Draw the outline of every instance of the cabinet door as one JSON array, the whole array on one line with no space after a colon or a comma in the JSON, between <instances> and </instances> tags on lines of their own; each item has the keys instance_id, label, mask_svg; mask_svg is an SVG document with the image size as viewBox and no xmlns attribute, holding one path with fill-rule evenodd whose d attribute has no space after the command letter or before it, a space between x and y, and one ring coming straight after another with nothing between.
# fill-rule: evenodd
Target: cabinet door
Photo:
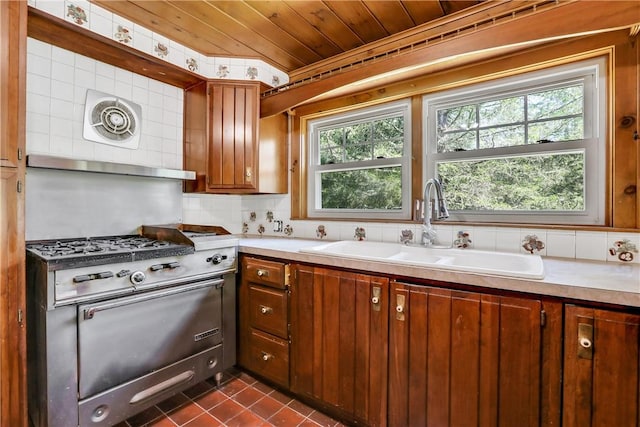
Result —
<instances>
[{"instance_id":1,"label":"cabinet door","mask_svg":"<svg viewBox=\"0 0 640 427\"><path fill-rule=\"evenodd\" d=\"M22 1L0 1L0 198L0 406L0 426L27 426L26 389L26 334L22 318L25 314L25 256L24 233L24 193L21 189L25 172L24 162L19 153L24 151L26 76L27 3Z\"/></svg>"},{"instance_id":2,"label":"cabinet door","mask_svg":"<svg viewBox=\"0 0 640 427\"><path fill-rule=\"evenodd\" d=\"M315 267L299 265L294 267L294 277L291 288L291 390L321 402L329 407L335 408L357 421L370 425L386 425L388 334L388 279L380 277Z\"/></svg>"},{"instance_id":3,"label":"cabinet door","mask_svg":"<svg viewBox=\"0 0 640 427\"><path fill-rule=\"evenodd\" d=\"M209 83L210 120L209 125L209 147L207 173L207 188L211 190L234 189L255 189L257 178L258 141L257 141L259 118L259 83L243 83L228 84L220 83Z\"/></svg>"},{"instance_id":4,"label":"cabinet door","mask_svg":"<svg viewBox=\"0 0 640 427\"><path fill-rule=\"evenodd\" d=\"M541 301L394 283L391 290L390 349L389 426L537 426L540 422L541 334Z\"/></svg>"},{"instance_id":5,"label":"cabinet door","mask_svg":"<svg viewBox=\"0 0 640 427\"><path fill-rule=\"evenodd\" d=\"M623 313L568 305L565 309L563 416L563 427L606 426L635 426L640 424L639 409L639 379L640 315Z\"/></svg>"}]
</instances>

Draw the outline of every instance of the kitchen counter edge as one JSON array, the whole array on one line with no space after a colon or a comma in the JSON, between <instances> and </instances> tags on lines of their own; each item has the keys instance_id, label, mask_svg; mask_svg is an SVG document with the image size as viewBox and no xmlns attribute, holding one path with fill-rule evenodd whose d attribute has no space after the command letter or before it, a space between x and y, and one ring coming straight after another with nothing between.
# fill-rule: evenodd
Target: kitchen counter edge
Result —
<instances>
[{"instance_id":1,"label":"kitchen counter edge","mask_svg":"<svg viewBox=\"0 0 640 427\"><path fill-rule=\"evenodd\" d=\"M384 274L409 278L426 279L480 287L591 302L620 305L640 308L640 264L632 263L605 262L547 257L542 257L545 270L545 278L539 280L516 278L423 267L417 267L374 261L351 259L333 256L302 253L299 249L320 244L318 240L275 238L264 237L260 238L239 237L239 253L277 258L294 262L312 263L324 266L360 270L364 272Z\"/></svg>"}]
</instances>

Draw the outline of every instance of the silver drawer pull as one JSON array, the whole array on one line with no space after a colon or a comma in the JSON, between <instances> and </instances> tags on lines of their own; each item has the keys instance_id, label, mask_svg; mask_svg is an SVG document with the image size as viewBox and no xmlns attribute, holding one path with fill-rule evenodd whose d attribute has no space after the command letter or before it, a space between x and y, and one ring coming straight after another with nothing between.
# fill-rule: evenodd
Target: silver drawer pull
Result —
<instances>
[{"instance_id":1,"label":"silver drawer pull","mask_svg":"<svg viewBox=\"0 0 640 427\"><path fill-rule=\"evenodd\" d=\"M269 274L268 270L257 269L257 276L260 277L268 277L269 275Z\"/></svg>"},{"instance_id":2,"label":"silver drawer pull","mask_svg":"<svg viewBox=\"0 0 640 427\"><path fill-rule=\"evenodd\" d=\"M264 352L262 352L262 360L265 361L269 361L269 360L274 358L275 357L271 354Z\"/></svg>"},{"instance_id":3,"label":"silver drawer pull","mask_svg":"<svg viewBox=\"0 0 640 427\"><path fill-rule=\"evenodd\" d=\"M260 308L260 312L265 315L267 314L271 314L273 311L273 309L272 308L267 306L262 306L261 304Z\"/></svg>"}]
</instances>

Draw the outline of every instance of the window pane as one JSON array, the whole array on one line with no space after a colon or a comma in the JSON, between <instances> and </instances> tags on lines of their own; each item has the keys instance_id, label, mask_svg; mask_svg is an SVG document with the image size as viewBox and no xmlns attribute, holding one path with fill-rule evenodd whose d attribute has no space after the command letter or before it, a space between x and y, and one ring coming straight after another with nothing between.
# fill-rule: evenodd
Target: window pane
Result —
<instances>
[{"instance_id":1,"label":"window pane","mask_svg":"<svg viewBox=\"0 0 640 427\"><path fill-rule=\"evenodd\" d=\"M383 168L364 169L345 171L321 173L322 203L322 209L359 209L370 210L374 209L395 210L402 210L402 196L401 167Z\"/></svg>"},{"instance_id":2,"label":"window pane","mask_svg":"<svg viewBox=\"0 0 640 427\"><path fill-rule=\"evenodd\" d=\"M346 162L354 161L371 160L372 156L372 148L371 144L367 143L368 144L350 144L345 147L346 153Z\"/></svg>"},{"instance_id":3,"label":"window pane","mask_svg":"<svg viewBox=\"0 0 640 427\"><path fill-rule=\"evenodd\" d=\"M520 96L484 102L479 105L480 127L523 122L524 120L524 97Z\"/></svg>"},{"instance_id":4,"label":"window pane","mask_svg":"<svg viewBox=\"0 0 640 427\"><path fill-rule=\"evenodd\" d=\"M402 157L403 154L404 138L399 139L391 140L386 141L374 142L374 149L373 158L395 158Z\"/></svg>"},{"instance_id":5,"label":"window pane","mask_svg":"<svg viewBox=\"0 0 640 427\"><path fill-rule=\"evenodd\" d=\"M320 164L324 164L339 163L343 162L344 151L343 148L343 134L342 129L331 129L319 132L320 160Z\"/></svg>"},{"instance_id":6,"label":"window pane","mask_svg":"<svg viewBox=\"0 0 640 427\"><path fill-rule=\"evenodd\" d=\"M439 134L444 132L448 132L454 130L460 130L475 129L477 126L476 109L476 105L466 105L464 106L455 107L447 109L442 109L437 111L437 118L438 124L437 129Z\"/></svg>"},{"instance_id":7,"label":"window pane","mask_svg":"<svg viewBox=\"0 0 640 427\"><path fill-rule=\"evenodd\" d=\"M524 145L524 125L517 125L515 126L510 126L490 128L480 130L480 148L494 148L518 145Z\"/></svg>"},{"instance_id":8,"label":"window pane","mask_svg":"<svg viewBox=\"0 0 640 427\"><path fill-rule=\"evenodd\" d=\"M528 119L533 120L574 115L582 115L584 102L584 89L582 84L574 86L534 93L527 96Z\"/></svg>"},{"instance_id":9,"label":"window pane","mask_svg":"<svg viewBox=\"0 0 640 427\"><path fill-rule=\"evenodd\" d=\"M476 149L476 138L477 132L474 130L470 131L462 131L443 134L438 134L437 146L437 150L439 153L457 151L467 151Z\"/></svg>"},{"instance_id":10,"label":"window pane","mask_svg":"<svg viewBox=\"0 0 640 427\"><path fill-rule=\"evenodd\" d=\"M404 136L404 119L402 116L398 116L375 121L373 123L374 138L376 141L402 139Z\"/></svg>"},{"instance_id":11,"label":"window pane","mask_svg":"<svg viewBox=\"0 0 640 427\"><path fill-rule=\"evenodd\" d=\"M531 144L543 140L555 142L560 141L565 141L583 139L584 133L583 118L580 116L570 118L546 121L531 124L529 128L528 142Z\"/></svg>"},{"instance_id":12,"label":"window pane","mask_svg":"<svg viewBox=\"0 0 640 427\"><path fill-rule=\"evenodd\" d=\"M519 211L581 211L585 210L584 189L584 152L578 152L453 162L437 163L437 173L442 180L449 209L454 210L489 211L494 210Z\"/></svg>"},{"instance_id":13,"label":"window pane","mask_svg":"<svg viewBox=\"0 0 640 427\"><path fill-rule=\"evenodd\" d=\"M357 124L350 126L344 128L346 139L346 145L359 144L366 143L371 141L371 124L367 123L363 123L361 124Z\"/></svg>"}]
</instances>

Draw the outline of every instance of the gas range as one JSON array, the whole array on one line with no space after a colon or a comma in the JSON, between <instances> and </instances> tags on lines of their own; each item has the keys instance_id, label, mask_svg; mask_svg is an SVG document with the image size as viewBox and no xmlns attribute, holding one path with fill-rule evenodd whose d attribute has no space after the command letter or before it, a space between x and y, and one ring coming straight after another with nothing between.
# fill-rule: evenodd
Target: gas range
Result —
<instances>
[{"instance_id":1,"label":"gas range","mask_svg":"<svg viewBox=\"0 0 640 427\"><path fill-rule=\"evenodd\" d=\"M219 236L222 230L201 229L185 235L181 230L165 226L154 228L156 235L144 229L140 235L100 236L27 242L27 312L29 329L27 349L30 368L29 408L33 425L40 427L92 426L97 427L112 426L184 389L213 376L220 382L223 370L235 365L235 344L237 240L230 236ZM195 244L195 238L206 244Z\"/></svg>"}]
</instances>

